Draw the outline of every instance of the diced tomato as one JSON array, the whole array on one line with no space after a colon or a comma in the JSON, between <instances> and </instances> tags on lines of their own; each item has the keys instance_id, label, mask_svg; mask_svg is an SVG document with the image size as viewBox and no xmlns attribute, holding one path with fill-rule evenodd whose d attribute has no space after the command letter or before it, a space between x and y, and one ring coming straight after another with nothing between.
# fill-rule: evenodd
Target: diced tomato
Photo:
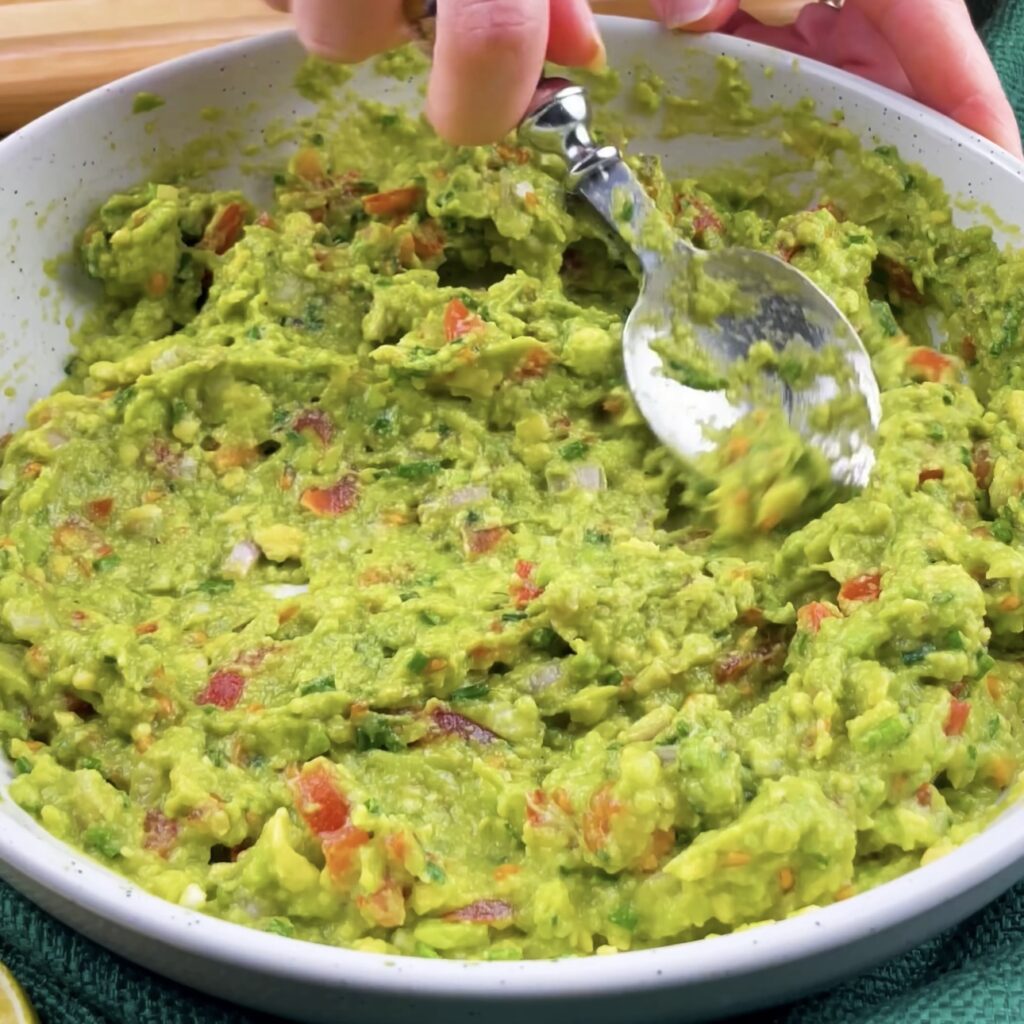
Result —
<instances>
[{"instance_id":1,"label":"diced tomato","mask_svg":"<svg viewBox=\"0 0 1024 1024\"><path fill-rule=\"evenodd\" d=\"M455 298L449 301L445 308L443 318L443 327L445 340L450 343L484 326L484 321L476 315L471 313L460 299Z\"/></svg>"},{"instance_id":2,"label":"diced tomato","mask_svg":"<svg viewBox=\"0 0 1024 1024\"><path fill-rule=\"evenodd\" d=\"M295 431L311 430L319 438L322 443L326 445L331 441L334 431L333 423L329 414L319 409L302 410L295 416L292 426Z\"/></svg>"},{"instance_id":3,"label":"diced tomato","mask_svg":"<svg viewBox=\"0 0 1024 1024\"><path fill-rule=\"evenodd\" d=\"M916 802L923 807L930 807L932 802L932 795L933 789L931 783L923 783L915 792Z\"/></svg>"},{"instance_id":4,"label":"diced tomato","mask_svg":"<svg viewBox=\"0 0 1024 1024\"><path fill-rule=\"evenodd\" d=\"M621 811L621 806L613 796L611 784L606 784L594 793L583 816L582 827L584 841L588 849L595 852L602 848L610 834L613 817Z\"/></svg>"},{"instance_id":5,"label":"diced tomato","mask_svg":"<svg viewBox=\"0 0 1024 1024\"><path fill-rule=\"evenodd\" d=\"M918 482L920 486L926 482L932 480L940 480L944 479L944 470L941 468L928 468L920 471L918 477Z\"/></svg>"},{"instance_id":6,"label":"diced tomato","mask_svg":"<svg viewBox=\"0 0 1024 1024\"><path fill-rule=\"evenodd\" d=\"M525 380L534 379L544 376L554 358L547 348L539 347L532 350L526 357L516 370L514 376L516 380Z\"/></svg>"},{"instance_id":7,"label":"diced tomato","mask_svg":"<svg viewBox=\"0 0 1024 1024\"><path fill-rule=\"evenodd\" d=\"M334 778L326 767L318 767L312 770L301 773L292 780L292 787L295 794L296 808L312 832L321 837L340 832L349 822L350 805L337 786Z\"/></svg>"},{"instance_id":8,"label":"diced tomato","mask_svg":"<svg viewBox=\"0 0 1024 1024\"><path fill-rule=\"evenodd\" d=\"M225 710L233 709L238 703L245 689L246 683L245 677L235 671L228 669L223 669L215 672L211 675L204 690L197 696L196 701L197 705L213 705Z\"/></svg>"},{"instance_id":9,"label":"diced tomato","mask_svg":"<svg viewBox=\"0 0 1024 1024\"><path fill-rule=\"evenodd\" d=\"M151 621L136 626L134 632L138 635L148 635L157 632L159 627L157 622Z\"/></svg>"},{"instance_id":10,"label":"diced tomato","mask_svg":"<svg viewBox=\"0 0 1024 1024\"><path fill-rule=\"evenodd\" d=\"M527 795L525 812L526 822L535 827L541 824L545 814L544 812L548 802L547 794L541 789L537 789Z\"/></svg>"},{"instance_id":11,"label":"diced tomato","mask_svg":"<svg viewBox=\"0 0 1024 1024\"><path fill-rule=\"evenodd\" d=\"M832 617L838 617L837 612L830 606L822 602L812 602L801 607L797 613L797 626L811 633L817 633L825 619Z\"/></svg>"},{"instance_id":12,"label":"diced tomato","mask_svg":"<svg viewBox=\"0 0 1024 1024\"><path fill-rule=\"evenodd\" d=\"M517 560L515 567L515 573L520 579L525 580L530 578L535 568L535 563L525 560Z\"/></svg>"},{"instance_id":13,"label":"diced tomato","mask_svg":"<svg viewBox=\"0 0 1024 1024\"><path fill-rule=\"evenodd\" d=\"M901 297L912 302L919 303L923 301L923 296L914 281L913 276L908 267L894 260L881 256L878 263L885 273L891 288Z\"/></svg>"},{"instance_id":14,"label":"diced tomato","mask_svg":"<svg viewBox=\"0 0 1024 1024\"><path fill-rule=\"evenodd\" d=\"M785 655L785 646L775 643L768 643L751 650L731 652L715 664L714 675L716 682L721 683L731 682L741 677L754 667L771 669L780 665Z\"/></svg>"},{"instance_id":15,"label":"diced tomato","mask_svg":"<svg viewBox=\"0 0 1024 1024\"><path fill-rule=\"evenodd\" d=\"M207 227L202 238L196 247L209 250L220 256L225 253L240 239L245 221L245 209L240 202L233 202L226 205L216 212Z\"/></svg>"},{"instance_id":16,"label":"diced tomato","mask_svg":"<svg viewBox=\"0 0 1024 1024\"><path fill-rule=\"evenodd\" d=\"M959 736L963 733L970 711L971 706L969 702L960 701L954 698L950 703L949 710L944 727L944 731L947 736Z\"/></svg>"},{"instance_id":17,"label":"diced tomato","mask_svg":"<svg viewBox=\"0 0 1024 1024\"><path fill-rule=\"evenodd\" d=\"M972 472L979 490L987 490L991 484L993 472L993 464L990 450L987 445L979 444L974 449L972 457Z\"/></svg>"},{"instance_id":18,"label":"diced tomato","mask_svg":"<svg viewBox=\"0 0 1024 1024\"><path fill-rule=\"evenodd\" d=\"M95 547L99 537L95 530L88 524L75 518L70 518L55 528L53 535L54 545L70 552L82 552Z\"/></svg>"},{"instance_id":19,"label":"diced tomato","mask_svg":"<svg viewBox=\"0 0 1024 1024\"><path fill-rule=\"evenodd\" d=\"M446 239L444 233L436 221L428 219L421 222L413 233L415 255L422 260L432 259L443 253Z\"/></svg>"},{"instance_id":20,"label":"diced tomato","mask_svg":"<svg viewBox=\"0 0 1024 1024\"><path fill-rule=\"evenodd\" d=\"M498 545L508 532L505 527L501 526L470 531L467 536L467 546L470 553L476 555L490 552Z\"/></svg>"},{"instance_id":21,"label":"diced tomato","mask_svg":"<svg viewBox=\"0 0 1024 1024\"><path fill-rule=\"evenodd\" d=\"M444 920L454 922L480 923L489 924L512 920L514 909L508 902L498 899L482 899L444 915Z\"/></svg>"},{"instance_id":22,"label":"diced tomato","mask_svg":"<svg viewBox=\"0 0 1024 1024\"><path fill-rule=\"evenodd\" d=\"M820 210L827 210L837 222L842 222L846 219L844 214L832 201L828 201L822 204L817 204L811 208L812 212Z\"/></svg>"},{"instance_id":23,"label":"diced tomato","mask_svg":"<svg viewBox=\"0 0 1024 1024\"><path fill-rule=\"evenodd\" d=\"M682 196L676 196L674 203L676 214L680 213L685 205L692 206L696 212L692 224L694 238L698 240L708 232L722 233L724 225L721 219L712 208L702 201L694 197Z\"/></svg>"},{"instance_id":24,"label":"diced tomato","mask_svg":"<svg viewBox=\"0 0 1024 1024\"><path fill-rule=\"evenodd\" d=\"M368 897L360 897L357 902L363 913L381 927L392 928L402 925L405 919L405 901L401 888L391 879L384 882L377 891Z\"/></svg>"},{"instance_id":25,"label":"diced tomato","mask_svg":"<svg viewBox=\"0 0 1024 1024\"><path fill-rule=\"evenodd\" d=\"M85 510L86 514L93 522L104 523L108 521L112 513L114 506L114 500L111 496L106 498L98 499L86 503Z\"/></svg>"},{"instance_id":26,"label":"diced tomato","mask_svg":"<svg viewBox=\"0 0 1024 1024\"><path fill-rule=\"evenodd\" d=\"M965 335L961 341L960 353L965 363L972 366L977 360L977 345L972 335Z\"/></svg>"},{"instance_id":27,"label":"diced tomato","mask_svg":"<svg viewBox=\"0 0 1024 1024\"><path fill-rule=\"evenodd\" d=\"M162 811L155 809L151 809L146 813L144 821L144 835L143 844L144 848L152 851L166 859L172 851L178 836L179 826L178 822L164 815Z\"/></svg>"},{"instance_id":28,"label":"diced tomato","mask_svg":"<svg viewBox=\"0 0 1024 1024\"><path fill-rule=\"evenodd\" d=\"M496 734L468 718L447 708L437 707L431 713L431 720L441 734L448 736L456 736L463 739L485 744L489 744L497 739Z\"/></svg>"},{"instance_id":29,"label":"diced tomato","mask_svg":"<svg viewBox=\"0 0 1024 1024\"><path fill-rule=\"evenodd\" d=\"M529 581L513 585L510 589L510 595L518 608L523 608L539 597L544 593L544 588L537 585Z\"/></svg>"},{"instance_id":30,"label":"diced tomato","mask_svg":"<svg viewBox=\"0 0 1024 1024\"><path fill-rule=\"evenodd\" d=\"M879 574L864 574L846 581L839 590L840 599L853 602L860 601L873 601L879 598L881 591L881 578Z\"/></svg>"},{"instance_id":31,"label":"diced tomato","mask_svg":"<svg viewBox=\"0 0 1024 1024\"><path fill-rule=\"evenodd\" d=\"M363 208L367 215L380 217L389 216L401 216L412 212L419 202L423 194L422 188L414 187L405 187L388 191L375 193L363 197L362 202Z\"/></svg>"},{"instance_id":32,"label":"diced tomato","mask_svg":"<svg viewBox=\"0 0 1024 1024\"><path fill-rule=\"evenodd\" d=\"M732 681L740 677L752 666L756 659L756 652L752 651L734 652L727 655L716 663L714 669L714 675L716 682L721 683Z\"/></svg>"},{"instance_id":33,"label":"diced tomato","mask_svg":"<svg viewBox=\"0 0 1024 1024\"><path fill-rule=\"evenodd\" d=\"M333 485L327 488L309 488L303 491L300 500L301 505L314 514L321 517L336 517L352 509L358 501L358 480L354 474L349 474Z\"/></svg>"},{"instance_id":34,"label":"diced tomato","mask_svg":"<svg viewBox=\"0 0 1024 1024\"><path fill-rule=\"evenodd\" d=\"M225 445L216 450L212 456L211 461L217 473L225 473L232 469L247 467L257 461L259 453L255 446Z\"/></svg>"},{"instance_id":35,"label":"diced tomato","mask_svg":"<svg viewBox=\"0 0 1024 1024\"><path fill-rule=\"evenodd\" d=\"M530 151L525 147L515 147L500 143L495 146L495 150L497 154L505 163L523 165L530 162Z\"/></svg>"},{"instance_id":36,"label":"diced tomato","mask_svg":"<svg viewBox=\"0 0 1024 1024\"><path fill-rule=\"evenodd\" d=\"M907 360L907 366L912 372L916 378L931 382L940 382L952 366L951 359L926 346L916 348Z\"/></svg>"},{"instance_id":37,"label":"diced tomato","mask_svg":"<svg viewBox=\"0 0 1024 1024\"><path fill-rule=\"evenodd\" d=\"M358 849L370 841L370 834L352 824L347 824L338 830L322 835L322 847L327 868L332 877L339 878L347 874L355 861L355 856Z\"/></svg>"},{"instance_id":38,"label":"diced tomato","mask_svg":"<svg viewBox=\"0 0 1024 1024\"><path fill-rule=\"evenodd\" d=\"M266 211L263 211L256 217L255 224L264 228L274 228L274 220L270 213Z\"/></svg>"}]
</instances>

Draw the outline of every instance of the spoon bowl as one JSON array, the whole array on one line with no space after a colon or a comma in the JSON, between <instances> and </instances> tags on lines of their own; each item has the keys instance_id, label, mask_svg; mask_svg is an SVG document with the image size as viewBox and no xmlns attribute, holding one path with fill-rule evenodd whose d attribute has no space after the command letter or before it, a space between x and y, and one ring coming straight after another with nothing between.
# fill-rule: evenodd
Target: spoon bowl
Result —
<instances>
[{"instance_id":1,"label":"spoon bowl","mask_svg":"<svg viewBox=\"0 0 1024 1024\"><path fill-rule=\"evenodd\" d=\"M880 394L867 353L852 326L828 296L806 276L777 255L738 247L702 251L676 236L614 146L596 147L589 133L589 105L585 89L561 79L546 79L540 83L532 109L520 128L520 136L538 149L563 155L567 165L566 186L587 200L634 253L644 273L640 296L623 329L623 356L627 381L639 409L660 441L686 461L715 449L719 435L759 408L782 408L791 427L826 457L835 483L861 488L867 483L874 461L872 442L881 418ZM665 352L681 339L684 358L678 366ZM720 296L716 308L708 309L707 295ZM765 364L763 370L741 368L755 360Z\"/></svg>"}]
</instances>

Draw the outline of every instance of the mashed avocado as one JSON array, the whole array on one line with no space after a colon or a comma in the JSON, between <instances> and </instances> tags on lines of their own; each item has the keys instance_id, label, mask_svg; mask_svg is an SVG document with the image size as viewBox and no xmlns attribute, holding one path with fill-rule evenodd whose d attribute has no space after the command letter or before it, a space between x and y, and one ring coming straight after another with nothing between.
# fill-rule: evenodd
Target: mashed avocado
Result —
<instances>
[{"instance_id":1,"label":"mashed avocado","mask_svg":"<svg viewBox=\"0 0 1024 1024\"><path fill-rule=\"evenodd\" d=\"M939 183L886 149L862 153L825 125L811 150L818 167L855 159L857 174L814 208L732 178L675 181L648 157L635 161L648 189L679 232L704 247L734 243L779 251L825 287L863 335L885 395L874 479L863 493L788 526L752 507L747 482L764 474L797 490L774 500L796 507L813 472L792 459L766 469L757 456L766 437L755 429L715 468L684 467L655 443L625 390L618 343L637 280L592 215L568 200L546 162L515 144L452 151L400 112L365 103L333 137L312 136L277 176L274 204L260 210L241 195L155 182L109 198L81 237L81 260L104 290L60 386L4 444L0 479L0 730L18 774L9 793L49 830L163 897L251 927L324 943L429 957L548 958L696 939L849 897L941 854L986 824L1019 772L1024 614L1024 373L1021 369L1024 258L1000 251L987 229L955 230ZM753 478L730 468L753 455Z\"/></svg>"}]
</instances>

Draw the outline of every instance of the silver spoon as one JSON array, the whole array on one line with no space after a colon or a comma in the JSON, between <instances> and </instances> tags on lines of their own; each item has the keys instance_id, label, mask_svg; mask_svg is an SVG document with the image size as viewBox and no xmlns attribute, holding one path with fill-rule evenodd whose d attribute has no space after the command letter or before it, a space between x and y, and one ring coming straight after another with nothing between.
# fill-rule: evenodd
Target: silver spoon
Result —
<instances>
[{"instance_id":1,"label":"silver spoon","mask_svg":"<svg viewBox=\"0 0 1024 1024\"><path fill-rule=\"evenodd\" d=\"M538 149L561 155L567 163L566 187L585 198L635 254L644 272L638 300L623 329L623 354L627 382L642 414L659 440L686 460L714 449L716 442L707 432L728 428L768 399L783 407L791 426L828 458L834 482L860 488L867 483L875 459L872 444L881 417L880 396L868 355L852 326L827 296L801 272L773 254L738 248L725 248L704 252L672 234L667 244L649 245L653 228L668 226L615 146L596 146L589 131L590 111L586 89L560 78L541 81L531 110L519 128L520 139ZM764 386L739 399L719 390L688 386L665 374L661 357L652 347L683 319L690 340L725 377L728 369L744 359L753 343L766 340L778 353L795 343L798 351L839 355L840 376L819 372L796 388L772 373L764 373ZM697 270L713 281L735 289L740 301L710 321L696 319L680 304L681 290ZM842 415L827 413L842 396Z\"/></svg>"}]
</instances>

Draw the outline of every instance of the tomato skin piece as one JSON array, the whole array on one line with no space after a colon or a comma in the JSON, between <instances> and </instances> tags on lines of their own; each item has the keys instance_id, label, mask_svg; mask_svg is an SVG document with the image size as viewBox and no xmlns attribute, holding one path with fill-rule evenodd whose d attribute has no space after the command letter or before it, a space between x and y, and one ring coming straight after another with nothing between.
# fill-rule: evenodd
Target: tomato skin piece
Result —
<instances>
[{"instance_id":1,"label":"tomato skin piece","mask_svg":"<svg viewBox=\"0 0 1024 1024\"><path fill-rule=\"evenodd\" d=\"M940 382L951 369L952 363L949 358L928 347L919 347L907 358L907 365L914 375L928 382Z\"/></svg>"},{"instance_id":2,"label":"tomato skin piece","mask_svg":"<svg viewBox=\"0 0 1024 1024\"><path fill-rule=\"evenodd\" d=\"M854 602L864 601L865 602L877 600L881 593L881 578L879 574L864 574L846 581L839 590L839 599Z\"/></svg>"},{"instance_id":3,"label":"tomato skin piece","mask_svg":"<svg viewBox=\"0 0 1024 1024\"><path fill-rule=\"evenodd\" d=\"M197 244L197 248L211 250L217 255L224 255L241 237L245 222L245 209L240 202L232 202L216 212L207 227L202 238Z\"/></svg>"},{"instance_id":4,"label":"tomato skin piece","mask_svg":"<svg viewBox=\"0 0 1024 1024\"><path fill-rule=\"evenodd\" d=\"M962 735L971 710L970 703L953 698L950 703L949 711L943 728L946 735L952 737Z\"/></svg>"},{"instance_id":5,"label":"tomato skin piece","mask_svg":"<svg viewBox=\"0 0 1024 1024\"><path fill-rule=\"evenodd\" d=\"M299 774L292 782L297 809L312 832L321 838L338 833L349 824L350 805L337 786L333 777L325 767L318 768Z\"/></svg>"},{"instance_id":6,"label":"tomato skin piece","mask_svg":"<svg viewBox=\"0 0 1024 1024\"><path fill-rule=\"evenodd\" d=\"M930 480L944 480L944 470L941 468L927 468L920 471L918 477L918 483L921 485Z\"/></svg>"},{"instance_id":7,"label":"tomato skin piece","mask_svg":"<svg viewBox=\"0 0 1024 1024\"><path fill-rule=\"evenodd\" d=\"M144 836L143 845L145 849L152 851L167 860L176 842L179 829L179 825L177 821L166 816L159 810L154 809L147 811L144 821Z\"/></svg>"},{"instance_id":8,"label":"tomato skin piece","mask_svg":"<svg viewBox=\"0 0 1024 1024\"><path fill-rule=\"evenodd\" d=\"M506 901L498 899L481 899L471 904L445 914L443 919L452 922L484 923L488 924L511 920L515 909Z\"/></svg>"},{"instance_id":9,"label":"tomato skin piece","mask_svg":"<svg viewBox=\"0 0 1024 1024\"><path fill-rule=\"evenodd\" d=\"M817 633L820 629L822 622L828 618L838 617L834 609L822 602L812 602L801 607L797 613L797 622L799 627L805 629L811 633Z\"/></svg>"},{"instance_id":10,"label":"tomato skin piece","mask_svg":"<svg viewBox=\"0 0 1024 1024\"><path fill-rule=\"evenodd\" d=\"M517 608L521 609L524 608L544 593L544 588L536 585L528 580L518 585L513 585L510 589L510 594Z\"/></svg>"},{"instance_id":11,"label":"tomato skin piece","mask_svg":"<svg viewBox=\"0 0 1024 1024\"><path fill-rule=\"evenodd\" d=\"M354 474L349 474L328 488L309 488L304 490L300 498L300 504L309 511L319 517L336 517L350 511L358 502L358 480Z\"/></svg>"},{"instance_id":12,"label":"tomato skin piece","mask_svg":"<svg viewBox=\"0 0 1024 1024\"><path fill-rule=\"evenodd\" d=\"M321 838L326 865L332 878L339 878L348 873L355 861L356 854L359 848L370 841L370 834L355 826L348 824L337 831L324 834Z\"/></svg>"},{"instance_id":13,"label":"tomato skin piece","mask_svg":"<svg viewBox=\"0 0 1024 1024\"><path fill-rule=\"evenodd\" d=\"M484 321L476 315L470 312L463 302L457 297L448 302L445 308L443 318L443 327L445 340L449 343L453 342L484 326Z\"/></svg>"},{"instance_id":14,"label":"tomato skin piece","mask_svg":"<svg viewBox=\"0 0 1024 1024\"><path fill-rule=\"evenodd\" d=\"M494 549L501 541L508 531L505 527L494 527L471 531L467 537L467 546L470 554L477 555L487 553Z\"/></svg>"},{"instance_id":15,"label":"tomato skin piece","mask_svg":"<svg viewBox=\"0 0 1024 1024\"><path fill-rule=\"evenodd\" d=\"M204 690L197 696L196 701L197 705L212 705L225 710L230 710L237 706L245 690L246 678L239 673L229 669L220 669L211 675Z\"/></svg>"},{"instance_id":16,"label":"tomato skin piece","mask_svg":"<svg viewBox=\"0 0 1024 1024\"><path fill-rule=\"evenodd\" d=\"M405 187L376 193L362 197L362 205L365 213L371 216L381 217L390 216L403 216L413 211L423 195L423 190L417 187Z\"/></svg>"},{"instance_id":17,"label":"tomato skin piece","mask_svg":"<svg viewBox=\"0 0 1024 1024\"><path fill-rule=\"evenodd\" d=\"M98 499L86 503L85 510L87 517L94 522L101 524L106 523L109 519L112 513L115 502L113 497L107 497L106 498Z\"/></svg>"},{"instance_id":18,"label":"tomato skin piece","mask_svg":"<svg viewBox=\"0 0 1024 1024\"><path fill-rule=\"evenodd\" d=\"M621 811L621 806L612 793L611 783L604 785L594 793L583 816L582 829L585 845L592 852L597 852L603 847L610 833L613 817Z\"/></svg>"}]
</instances>

